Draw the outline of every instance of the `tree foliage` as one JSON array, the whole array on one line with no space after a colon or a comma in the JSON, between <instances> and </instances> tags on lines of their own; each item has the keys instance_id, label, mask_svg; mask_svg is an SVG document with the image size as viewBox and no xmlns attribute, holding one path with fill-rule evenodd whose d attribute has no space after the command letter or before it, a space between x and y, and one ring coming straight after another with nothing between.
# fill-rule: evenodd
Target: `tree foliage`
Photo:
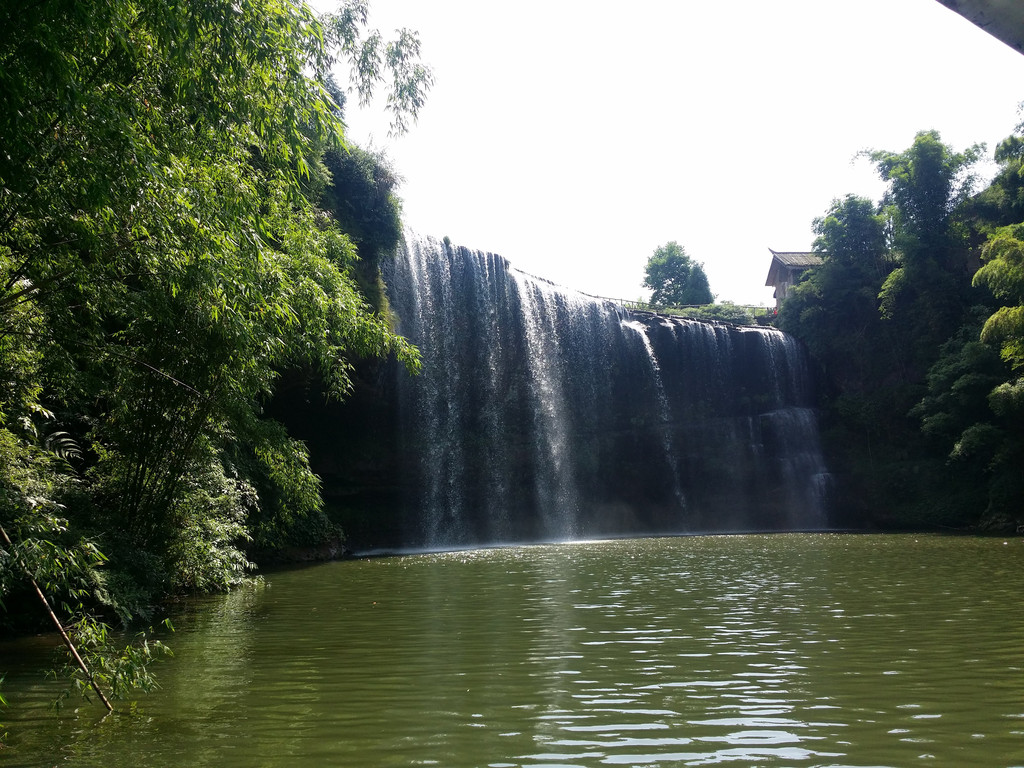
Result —
<instances>
[{"instance_id":1,"label":"tree foliage","mask_svg":"<svg viewBox=\"0 0 1024 768\"><path fill-rule=\"evenodd\" d=\"M999 345L1003 359L1018 373L1024 372L1024 223L999 229L991 236L982 251L982 257L985 263L974 276L974 285L987 287L1002 304L986 321L981 333L982 341Z\"/></svg>"},{"instance_id":2,"label":"tree foliage","mask_svg":"<svg viewBox=\"0 0 1024 768\"><path fill-rule=\"evenodd\" d=\"M398 224L393 179L382 164L346 144L340 109L329 88L329 69L341 59L352 63L361 99L389 77L389 103L400 131L414 119L432 79L418 60L419 40L406 29L390 44L365 27L366 3L354 0L321 20L305 5L262 0L155 1L151 0L40 0L29 11L8 3L0 14L0 269L0 524L15 534L17 553L54 593L74 593L85 618L96 607L121 619L148 618L155 600L169 591L227 588L246 573L244 546L256 524L275 531L323 504L304 446L262 413L283 370L315 369L334 397L345 397L357 357L394 355L415 369L417 352L391 330L390 319L367 300L356 277L357 245L368 243L379 255L394 245ZM335 215L320 206L333 172L343 180L346 160L353 157L372 195L341 184L333 193ZM0 552L0 597L22 590L12 554ZM110 556L90 559L75 553L101 551Z\"/></svg>"},{"instance_id":3,"label":"tree foliage","mask_svg":"<svg viewBox=\"0 0 1024 768\"><path fill-rule=\"evenodd\" d=\"M711 304L714 300L703 265L693 260L677 242L672 241L656 249L646 264L643 286L652 289L650 304L657 306L682 306Z\"/></svg>"},{"instance_id":4,"label":"tree foliage","mask_svg":"<svg viewBox=\"0 0 1024 768\"><path fill-rule=\"evenodd\" d=\"M883 316L909 325L918 342L914 347L920 353L913 362L924 367L934 359L934 351L956 330L970 301L970 271L972 262L967 229L963 220L962 209L976 182L972 170L984 150L984 145L975 145L958 153L942 142L937 131L918 132L911 147L900 153L884 151L873 152L870 156L889 188L882 202L891 221L892 245L899 264L889 275L879 292Z\"/></svg>"},{"instance_id":5,"label":"tree foliage","mask_svg":"<svg viewBox=\"0 0 1024 768\"><path fill-rule=\"evenodd\" d=\"M804 340L834 385L844 392L861 392L880 377L900 371L893 347L881 343L888 330L883 326L879 312L878 292L894 266L888 254L885 219L868 199L850 195L833 202L826 214L812 222L816 236L814 248L822 257L822 264L806 273L803 280L794 287L791 298L784 302L779 313L779 326ZM885 354L867 358L858 352L865 344L880 347Z\"/></svg>"},{"instance_id":6,"label":"tree foliage","mask_svg":"<svg viewBox=\"0 0 1024 768\"><path fill-rule=\"evenodd\" d=\"M886 526L989 526L1011 529L1023 523L1024 481L1019 470L1024 453L1020 368L1024 360L1024 282L1021 257L1024 229L1006 224L1022 217L1020 170L1023 144L1014 136L1001 143L995 157L1003 168L989 187L972 198L972 167L982 151L977 145L959 153L942 143L936 132L923 132L904 152L877 152L870 154L890 188L878 205L852 196L835 202L825 216L815 221L816 249L823 253L823 265L809 271L779 312L779 325L804 340L828 384L824 423L833 466L846 489L842 523L869 520Z\"/></svg>"}]
</instances>

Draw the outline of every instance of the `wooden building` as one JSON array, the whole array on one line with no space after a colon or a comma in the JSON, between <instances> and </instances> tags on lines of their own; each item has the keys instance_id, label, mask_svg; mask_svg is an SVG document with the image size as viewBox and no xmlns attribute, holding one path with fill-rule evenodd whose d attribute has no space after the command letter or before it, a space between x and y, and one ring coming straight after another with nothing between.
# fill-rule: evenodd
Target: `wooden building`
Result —
<instances>
[{"instance_id":1,"label":"wooden building","mask_svg":"<svg viewBox=\"0 0 1024 768\"><path fill-rule=\"evenodd\" d=\"M769 249L772 255L772 260L765 286L775 287L774 297L778 308L802 273L809 268L820 265L822 261L821 255L813 252L779 252Z\"/></svg>"}]
</instances>

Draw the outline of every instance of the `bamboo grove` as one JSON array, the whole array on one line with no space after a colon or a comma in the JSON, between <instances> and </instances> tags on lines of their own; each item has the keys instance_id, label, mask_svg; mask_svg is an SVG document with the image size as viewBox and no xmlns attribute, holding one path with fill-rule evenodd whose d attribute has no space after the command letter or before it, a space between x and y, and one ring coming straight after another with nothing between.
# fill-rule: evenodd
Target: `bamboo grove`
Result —
<instances>
[{"instance_id":1,"label":"bamboo grove","mask_svg":"<svg viewBox=\"0 0 1024 768\"><path fill-rule=\"evenodd\" d=\"M384 90L398 131L414 119L432 79L418 60L420 42L406 30L390 43L368 27L365 1L347 2L336 15L316 16L305 4L266 0L30 0L0 6L0 280L0 524L9 542L0 546L0 628L26 630L40 616L29 582L41 587L112 693L147 681L142 667L154 645L136 644L116 654L109 651L110 626L153 622L155 608L169 593L226 589L247 573L250 546L280 543L297 518L319 515L323 501L304 446L263 412L281 374L314 375L331 397L345 397L357 358L393 355L415 370L417 352L392 331L385 305L371 299L377 260L400 236L394 177L383 160L346 143L342 114L344 95L334 83L331 68L346 68L360 100Z\"/></svg>"}]
</instances>

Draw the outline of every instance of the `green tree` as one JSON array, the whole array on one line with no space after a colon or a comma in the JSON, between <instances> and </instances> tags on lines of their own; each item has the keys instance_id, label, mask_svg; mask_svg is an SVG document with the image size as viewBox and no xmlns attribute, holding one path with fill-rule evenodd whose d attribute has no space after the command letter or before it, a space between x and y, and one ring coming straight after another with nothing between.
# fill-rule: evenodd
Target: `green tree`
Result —
<instances>
[{"instance_id":1,"label":"green tree","mask_svg":"<svg viewBox=\"0 0 1024 768\"><path fill-rule=\"evenodd\" d=\"M904 342L897 327L883 321L879 312L878 292L893 266L887 239L887 219L871 201L852 195L833 201L825 215L814 220L814 249L822 256L822 264L807 271L778 311L777 325L804 342L819 373L824 396L822 424L830 467L843 488L835 514L837 524L856 524L890 505L897 492L884 468L896 468L904 458L889 446L891 434L898 433L903 444L915 437L916 426L910 419L891 416L905 413L914 396L907 394L908 374L902 352Z\"/></svg>"},{"instance_id":2,"label":"green tree","mask_svg":"<svg viewBox=\"0 0 1024 768\"><path fill-rule=\"evenodd\" d=\"M779 311L779 326L804 340L828 383L823 422L833 468L843 483L844 523L868 519L885 526L968 526L991 523L1006 528L1017 526L1024 483L1020 478L1022 412L1012 369L1021 348L1016 309L1024 297L1018 289L1019 234L1011 228L995 231L983 253L986 264L970 283L980 233L992 233L994 224L1012 217L1020 202L1020 148L1015 141L1002 142L996 156L1003 167L992 186L971 200L972 168L982 149L976 146L958 153L942 143L936 132L922 132L903 153L877 152L870 155L890 187L877 210L866 200L847 197L814 223L824 263L810 272ZM984 306L986 286L1005 306L997 310Z\"/></svg>"},{"instance_id":3,"label":"green tree","mask_svg":"<svg viewBox=\"0 0 1024 768\"><path fill-rule=\"evenodd\" d=\"M944 144L936 130L917 133L912 146L901 153L878 151L870 154L881 177L890 184L883 201L892 222L892 244L899 264L888 276L880 291L882 314L908 327L915 340L910 360L923 370L934 361L938 348L960 325L971 302L970 281L972 254L963 208L976 182L971 169L982 155L985 145L975 145L959 153Z\"/></svg>"},{"instance_id":4,"label":"green tree","mask_svg":"<svg viewBox=\"0 0 1024 768\"><path fill-rule=\"evenodd\" d=\"M413 368L417 354L364 298L355 279L356 246L316 204L328 177L323 152L347 152L338 108L326 85L329 70L341 56L354 63L361 98L388 73L393 76L389 102L401 130L419 107L431 77L416 61L419 40L405 30L393 44L364 31L366 2L349 1L338 15L319 20L306 5L260 0L210 0L200 3L141 0L42 0L27 11L8 3L0 13L0 226L0 466L0 520L26 566L86 618L97 603L124 620L144 616L168 590L225 588L248 567L240 548L252 533L252 518L279 526L320 507L319 481L310 470L305 448L262 413L282 370L305 366L319 371L333 397L347 394L353 358L393 354ZM0 552L0 606L16 605L21 576L8 552ZM255 493L256 486L274 488L272 501ZM105 549L109 559L81 555Z\"/></svg>"},{"instance_id":5,"label":"green tree","mask_svg":"<svg viewBox=\"0 0 1024 768\"><path fill-rule=\"evenodd\" d=\"M815 235L814 250L822 256L822 264L806 272L779 310L778 323L781 328L803 340L825 374L830 387L837 392L863 392L885 371L899 370L888 345L881 345L884 330L879 316L877 295L884 280L893 267L886 239L886 219L867 198L849 195L841 200L834 200L826 214L812 222ZM882 347L886 354L878 355L872 347Z\"/></svg>"},{"instance_id":6,"label":"green tree","mask_svg":"<svg viewBox=\"0 0 1024 768\"><path fill-rule=\"evenodd\" d=\"M258 428L260 406L281 367L298 362L319 367L337 396L349 388L347 356L395 351L412 361L410 350L363 301L350 274L355 255L347 237L318 222L303 188L324 146L340 146L342 127L321 81L332 61L320 23L307 8L252 0L242 3L116 5L106 28L72 14L62 21L86 23L91 34L82 40L75 67L67 66L71 105L26 104L49 127L12 181L33 177L33 187L5 199L13 227L5 242L21 272L8 275L8 285L29 281L51 337L45 349L60 380L51 396L73 409L66 385L78 386L95 404L88 446L97 460L90 471L103 529L124 527L133 552L158 552L167 557L180 550L178 538L206 531L184 525L189 478L203 477L228 440L246 439L280 482L299 482L312 506L303 448L289 441L265 442L280 432ZM147 561L136 570L147 575L162 572ZM174 562L162 564L173 580ZM296 469L277 472L283 460ZM16 135L18 123L3 129Z\"/></svg>"},{"instance_id":7,"label":"green tree","mask_svg":"<svg viewBox=\"0 0 1024 768\"><path fill-rule=\"evenodd\" d=\"M999 346L1002 357L1017 375L1024 374L1024 223L999 229L990 237L983 250L982 257L985 263L974 276L975 285L987 287L1002 305L987 319L980 334L982 341Z\"/></svg>"},{"instance_id":8,"label":"green tree","mask_svg":"<svg viewBox=\"0 0 1024 768\"><path fill-rule=\"evenodd\" d=\"M1024 481L1020 479L1022 408L1012 373L1024 336L1018 305L1024 297L1014 282L1020 234L1011 228L993 229L1020 216L1020 184L1021 144L1015 135L1001 143L994 155L1003 168L988 189L972 200L972 167L983 150L979 145L956 153L930 133L919 134L910 150L898 156L875 156L884 178L888 176L901 264L882 288L882 310L912 333L912 359L917 367L929 365L924 396L909 413L919 420L925 440L916 476L928 480L920 495L928 518L954 524L983 524L1012 528L1021 523L1020 504L1024 494ZM978 260L970 225L990 238L981 253L986 264L970 279ZM984 288L1005 305L995 311L977 305L991 301ZM1002 350L1003 368L991 350L978 343L980 339ZM979 334L977 318L988 316Z\"/></svg>"},{"instance_id":9,"label":"green tree","mask_svg":"<svg viewBox=\"0 0 1024 768\"><path fill-rule=\"evenodd\" d=\"M995 228L1012 225L1024 220L1024 152L1024 125L1018 125L1014 134L1001 141L994 153L994 159L1001 167L990 185L969 201L966 210L973 228L984 235L990 234Z\"/></svg>"},{"instance_id":10,"label":"green tree","mask_svg":"<svg viewBox=\"0 0 1024 768\"><path fill-rule=\"evenodd\" d=\"M1024 523L1024 478L1020 471L1024 458L1024 372L1024 223L995 230L984 247L982 257L985 263L974 277L975 284L989 289L1001 305L986 319L979 335L981 341L997 351L1010 372L988 392L987 400L992 414L991 420L974 428L965 429L954 447L954 454L970 452L977 441L973 440L979 433L991 437L991 449L981 454L988 458L989 492L988 519L994 523L1019 530Z\"/></svg>"},{"instance_id":11,"label":"green tree","mask_svg":"<svg viewBox=\"0 0 1024 768\"><path fill-rule=\"evenodd\" d=\"M910 413L920 421L924 436L943 460L938 462L927 502L930 519L959 525L972 524L1012 530L1023 524L1024 482L1020 469L1024 456L1024 445L1020 438L1024 424L1024 400L997 348L978 339L987 309L978 307L974 318L943 346L939 358L929 371L927 393Z\"/></svg>"},{"instance_id":12,"label":"green tree","mask_svg":"<svg viewBox=\"0 0 1024 768\"><path fill-rule=\"evenodd\" d=\"M917 408L926 432L937 433L949 454L949 464L963 475L963 486L977 489L978 504L984 506L983 524L1003 530L1020 530L1024 522L1024 477L1019 470L1024 462L1024 337L1024 224L1019 223L1024 219L1024 141L1024 123L997 147L994 158L1001 168L989 186L968 203L967 210L977 238L985 237L981 253L982 265L972 279L986 304L975 308L976 322L964 327L961 348L948 350L935 366L930 377L950 368L949 362L959 363L960 376L946 387L932 387L929 394Z\"/></svg>"},{"instance_id":13,"label":"green tree","mask_svg":"<svg viewBox=\"0 0 1024 768\"><path fill-rule=\"evenodd\" d=\"M677 242L672 241L656 249L646 264L643 285L652 290L650 304L657 306L673 306L704 305L714 303L714 297L711 292L708 279L701 263L695 262Z\"/></svg>"}]
</instances>

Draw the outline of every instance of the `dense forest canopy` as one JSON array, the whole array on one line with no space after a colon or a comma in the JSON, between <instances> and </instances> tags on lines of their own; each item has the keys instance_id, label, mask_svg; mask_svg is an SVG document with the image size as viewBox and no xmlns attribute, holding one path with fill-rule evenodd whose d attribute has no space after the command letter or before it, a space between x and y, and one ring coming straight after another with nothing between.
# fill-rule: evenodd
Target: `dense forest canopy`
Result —
<instances>
[{"instance_id":1,"label":"dense forest canopy","mask_svg":"<svg viewBox=\"0 0 1024 768\"><path fill-rule=\"evenodd\" d=\"M106 622L152 621L158 602L173 592L226 588L245 576L251 547L280 545L298 519L317 518L323 501L304 446L263 411L282 373L314 375L330 396L343 397L350 388L352 364L360 357L394 355L415 369L417 352L395 333L377 291L376 263L400 237L394 176L379 158L346 144L339 92L330 79L332 66L348 63L361 100L385 81L397 131L414 119L431 81L414 34L403 29L392 43L366 28L366 0L348 1L337 14L318 18L306 5L259 0L208 0L202 3L146 0L39 0L30 9L8 2L0 12L0 288L0 529L0 629L27 629L40 616L29 582L40 584L85 649L105 647ZM119 660L93 653L93 670L114 690L131 683L140 658L129 653Z\"/></svg>"},{"instance_id":2,"label":"dense forest canopy","mask_svg":"<svg viewBox=\"0 0 1024 768\"><path fill-rule=\"evenodd\" d=\"M779 311L779 326L805 341L826 385L825 422L832 468L840 477L840 520L845 524L896 527L987 527L1004 532L1024 526L1024 355L1024 270L1022 266L1022 127L995 150L999 172L988 187L975 194L973 168L984 150L976 145L958 153L932 131L919 133L906 151L870 153L889 190L879 203L852 196L835 201L825 215L813 222L823 265L808 271Z\"/></svg>"}]
</instances>

